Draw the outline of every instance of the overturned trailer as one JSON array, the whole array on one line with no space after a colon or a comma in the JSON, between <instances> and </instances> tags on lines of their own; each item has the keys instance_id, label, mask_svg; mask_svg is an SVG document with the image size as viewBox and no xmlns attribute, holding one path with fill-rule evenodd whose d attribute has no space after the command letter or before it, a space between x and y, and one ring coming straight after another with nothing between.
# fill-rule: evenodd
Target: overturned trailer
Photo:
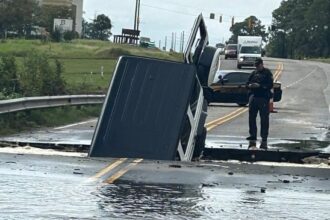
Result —
<instances>
[{"instance_id":1,"label":"overturned trailer","mask_svg":"<svg viewBox=\"0 0 330 220\"><path fill-rule=\"evenodd\" d=\"M103 107L93 138L89 156L94 157L118 157L139 158L161 160L176 160L189 161L194 157L199 157L205 145L206 131L204 126L207 115L207 103L204 96L203 87L208 87L212 82L219 65L220 50L213 47L208 46L208 36L203 16L199 15L196 20L185 51L183 62L178 62L134 56L123 56L119 58Z\"/></svg>"}]
</instances>

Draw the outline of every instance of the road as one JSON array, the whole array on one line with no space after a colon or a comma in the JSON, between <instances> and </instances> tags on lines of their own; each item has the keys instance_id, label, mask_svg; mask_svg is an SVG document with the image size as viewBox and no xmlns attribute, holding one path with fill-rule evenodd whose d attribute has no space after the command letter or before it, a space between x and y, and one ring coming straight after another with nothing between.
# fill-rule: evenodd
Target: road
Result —
<instances>
[{"instance_id":1,"label":"road","mask_svg":"<svg viewBox=\"0 0 330 220\"><path fill-rule=\"evenodd\" d=\"M328 164L314 165L305 165L258 163L246 163L231 161L206 161L185 163L126 159L96 158L87 158L85 153L72 153L28 147L20 148L0 148L0 218L7 219L165 219L330 219L328 208L330 200L330 170ZM305 61L283 60L266 58L265 64L278 76L284 89L283 100L275 105L277 112L271 115L270 148L314 148L329 152L329 93L330 65ZM247 135L247 115L246 108L241 108L233 104L213 104L209 107L207 146L212 147L245 148L246 144L245 139ZM91 121L3 138L7 140L31 142L38 141L42 142L90 144L97 119ZM221 68L228 69L235 67L235 60L224 60Z\"/></svg>"},{"instance_id":2,"label":"road","mask_svg":"<svg viewBox=\"0 0 330 220\"><path fill-rule=\"evenodd\" d=\"M275 76L278 64L284 66L278 73L280 72L278 79L282 83L283 97L281 101L275 104L275 109L278 113L271 114L270 119L270 135L269 140L270 148L296 148L299 144L301 148L320 149L325 152L330 152L329 143L330 139L329 124L330 89L329 85L330 79L330 75L329 64L304 61L273 59L266 59L265 66L269 67ZM248 136L248 123L248 114L245 112L232 120L228 123L225 123L211 130L208 134L208 145L238 147L247 145L244 137ZM209 119L213 120L220 115L218 112L219 106L210 107L209 115ZM224 68L231 68L235 60L224 61ZM219 105L226 109L226 113L238 108L234 105L227 106Z\"/></svg>"},{"instance_id":3,"label":"road","mask_svg":"<svg viewBox=\"0 0 330 220\"><path fill-rule=\"evenodd\" d=\"M330 147L329 115L330 104L330 65L316 62L265 58L265 66L271 69L275 77L282 83L283 93L283 99L279 102L275 103L275 110L278 112L270 115L270 127L269 144L271 149L290 149L294 148L311 149L317 149L323 152L330 153ZM211 103L208 110L207 126L208 125L207 147L246 148L247 144L244 137L248 136L247 112L247 108L241 108L234 104L227 104ZM70 144L75 143L89 145L93 135L97 119L92 119L88 121L56 128L26 133L2 138L2 140L30 142L38 142L60 144ZM236 68L236 60L222 60L221 69L232 69Z\"/></svg>"}]
</instances>

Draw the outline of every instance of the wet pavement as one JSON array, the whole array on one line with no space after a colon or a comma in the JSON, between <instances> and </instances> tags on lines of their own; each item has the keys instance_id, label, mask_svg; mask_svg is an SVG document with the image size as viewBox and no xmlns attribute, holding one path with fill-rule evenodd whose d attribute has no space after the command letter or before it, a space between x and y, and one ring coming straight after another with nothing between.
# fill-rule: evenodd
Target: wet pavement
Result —
<instances>
[{"instance_id":1,"label":"wet pavement","mask_svg":"<svg viewBox=\"0 0 330 220\"><path fill-rule=\"evenodd\" d=\"M269 150L289 151L302 152L316 151L322 153L330 153L330 141L326 140L321 141L319 140L304 140L284 139L268 138L268 146ZM206 145L208 148L231 149L247 149L249 143L245 139L245 137L230 136L216 135L207 135Z\"/></svg>"},{"instance_id":2,"label":"wet pavement","mask_svg":"<svg viewBox=\"0 0 330 220\"><path fill-rule=\"evenodd\" d=\"M40 149L29 148L24 151L20 149L10 154L0 152L0 218L5 219L176 219L314 219L330 219L330 214L328 208L330 200L330 170L320 165L316 166L289 166L274 164L262 164L206 161L187 163L145 160L134 166L112 184L107 184L106 180L131 164L133 160L128 160L116 168L100 176L94 177L104 168L118 160L109 158L86 158L82 155L61 156L57 155L46 155L49 150L43 150L42 155L36 155L28 154Z\"/></svg>"}]
</instances>

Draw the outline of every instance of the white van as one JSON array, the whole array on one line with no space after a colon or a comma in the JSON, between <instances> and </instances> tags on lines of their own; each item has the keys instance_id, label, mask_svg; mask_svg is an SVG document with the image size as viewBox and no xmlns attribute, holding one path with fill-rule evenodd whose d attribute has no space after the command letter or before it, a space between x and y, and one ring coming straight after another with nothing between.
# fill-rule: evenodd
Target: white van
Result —
<instances>
[{"instance_id":1,"label":"white van","mask_svg":"<svg viewBox=\"0 0 330 220\"><path fill-rule=\"evenodd\" d=\"M238 36L238 53L237 64L237 68L240 69L244 66L254 66L254 62L256 58L260 58L262 55L262 37L260 36Z\"/></svg>"}]
</instances>

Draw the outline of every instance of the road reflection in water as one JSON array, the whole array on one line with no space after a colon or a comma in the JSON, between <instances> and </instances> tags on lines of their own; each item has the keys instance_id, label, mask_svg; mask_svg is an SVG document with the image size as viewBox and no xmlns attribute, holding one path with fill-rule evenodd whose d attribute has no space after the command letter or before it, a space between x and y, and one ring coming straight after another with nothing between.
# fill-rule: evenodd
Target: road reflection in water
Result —
<instances>
[{"instance_id":1,"label":"road reflection in water","mask_svg":"<svg viewBox=\"0 0 330 220\"><path fill-rule=\"evenodd\" d=\"M99 206L101 210L108 214L108 217L127 218L162 219L168 219L179 218L188 219L202 217L203 213L197 207L197 203L202 199L201 190L188 185L145 185L125 183L122 183L117 185L111 185L105 186L100 189L100 199Z\"/></svg>"},{"instance_id":2,"label":"road reflection in water","mask_svg":"<svg viewBox=\"0 0 330 220\"><path fill-rule=\"evenodd\" d=\"M258 188L247 186L246 189L240 188L203 187L198 187L186 185L148 185L124 183L100 187L98 204L102 212L101 216L110 218L123 219L257 219L325 219L328 217L327 210L328 203L330 202L329 194L323 194L315 192L305 193L295 191L279 190L273 189L266 192L262 191ZM302 211L308 209L308 213Z\"/></svg>"}]
</instances>

